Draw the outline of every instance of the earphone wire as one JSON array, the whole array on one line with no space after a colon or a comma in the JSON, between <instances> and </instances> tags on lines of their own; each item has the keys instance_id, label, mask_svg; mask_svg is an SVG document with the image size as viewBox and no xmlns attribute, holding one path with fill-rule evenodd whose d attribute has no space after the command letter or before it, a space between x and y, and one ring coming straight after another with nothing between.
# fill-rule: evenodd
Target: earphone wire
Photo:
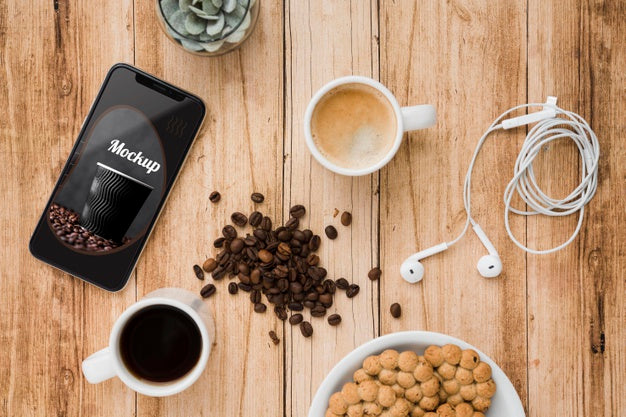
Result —
<instances>
[{"instance_id":1,"label":"earphone wire","mask_svg":"<svg viewBox=\"0 0 626 417\"><path fill-rule=\"evenodd\" d=\"M500 122L506 116L520 109L536 107L549 107L555 110L556 116L540 120L529 130L516 160L513 177L506 187L504 193L504 213L505 227L510 239L522 250L535 254L548 254L562 249L571 243L581 230L584 216L584 206L594 197L597 187L598 164L600 151L597 137L586 121L578 114L564 110L553 104L545 103L529 103L510 108L495 119L479 140L471 159L465 178L463 192L463 200L467 218L462 230L456 238L446 243L449 247L461 240L471 225L477 225L471 214L471 177L476 160L487 138L494 132L503 128ZM532 163L541 150L551 142L567 137L575 143L581 157L581 183L563 199L556 199L549 196L542 190L537 183ZM520 242L514 235L511 229L509 220L511 211L515 214L527 216L540 214L553 217L567 216L579 212L577 225L571 236L562 244L546 250L540 250L529 248ZM511 199L516 192L531 210L520 210L511 206Z\"/></svg>"}]
</instances>

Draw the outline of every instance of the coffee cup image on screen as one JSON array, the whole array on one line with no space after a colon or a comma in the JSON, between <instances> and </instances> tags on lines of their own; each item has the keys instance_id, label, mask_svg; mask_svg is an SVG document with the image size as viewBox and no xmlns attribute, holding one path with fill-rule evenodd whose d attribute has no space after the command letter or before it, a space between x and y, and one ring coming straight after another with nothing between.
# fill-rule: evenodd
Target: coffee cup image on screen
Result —
<instances>
[{"instance_id":1,"label":"coffee cup image on screen","mask_svg":"<svg viewBox=\"0 0 626 417\"><path fill-rule=\"evenodd\" d=\"M148 118L137 109L126 106L117 106L102 114L80 144L49 209L48 223L59 240L73 250L97 254L123 248L126 244L143 236L146 232L150 222L157 210L165 185L165 159L160 137Z\"/></svg>"}]
</instances>

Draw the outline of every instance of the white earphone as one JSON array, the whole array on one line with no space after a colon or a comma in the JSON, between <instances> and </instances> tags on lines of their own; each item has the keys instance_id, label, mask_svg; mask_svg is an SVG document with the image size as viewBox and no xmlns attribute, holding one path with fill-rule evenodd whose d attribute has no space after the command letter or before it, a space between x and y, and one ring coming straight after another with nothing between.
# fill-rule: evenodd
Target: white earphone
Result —
<instances>
[{"instance_id":1,"label":"white earphone","mask_svg":"<svg viewBox=\"0 0 626 417\"><path fill-rule=\"evenodd\" d=\"M411 255L401 265L401 276L410 283L421 281L424 274L424 268L420 261L425 258L446 250L460 240L465 234L471 224L474 231L489 253L481 257L477 265L478 272L485 278L497 277L502 271L502 262L494 246L478 223L471 216L471 175L478 154L487 137L495 130L512 128L538 122L528 133L516 162L514 176L507 186L504 194L505 208L505 227L510 238L521 249L534 254L546 254L560 250L572 242L581 229L585 206L596 192L599 154L599 146L598 139L585 120L577 114L563 110L556 106L556 97L549 97L545 104L528 104L517 106L508 110L498 117L480 139L472 157L465 179L463 195L464 205L467 217L463 230L454 240L442 243ZM532 167L533 160L548 142L566 137L575 142L581 157L582 182L568 196L561 199L552 198L540 189L536 181ZM526 247L515 238L510 228L509 212L522 215L531 215L564 216L579 212L579 220L576 229L567 241L556 247L545 250L537 250ZM542 106L541 111L504 120L498 123L502 118L519 109ZM514 192L518 192L523 202L532 210L526 211L513 208L510 204ZM556 115L566 116L561 118Z\"/></svg>"}]
</instances>

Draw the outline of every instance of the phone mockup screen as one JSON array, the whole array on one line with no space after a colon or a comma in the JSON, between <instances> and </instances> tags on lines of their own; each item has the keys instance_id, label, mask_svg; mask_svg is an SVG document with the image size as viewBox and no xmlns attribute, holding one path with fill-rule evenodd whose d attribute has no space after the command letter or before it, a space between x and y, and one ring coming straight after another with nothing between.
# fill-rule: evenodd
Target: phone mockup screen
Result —
<instances>
[{"instance_id":1,"label":"phone mockup screen","mask_svg":"<svg viewBox=\"0 0 626 417\"><path fill-rule=\"evenodd\" d=\"M30 252L40 260L107 290L116 291L124 287L129 277L204 118L205 108L200 99L125 64L118 64L110 70L92 107L71 153L30 241Z\"/></svg>"}]
</instances>

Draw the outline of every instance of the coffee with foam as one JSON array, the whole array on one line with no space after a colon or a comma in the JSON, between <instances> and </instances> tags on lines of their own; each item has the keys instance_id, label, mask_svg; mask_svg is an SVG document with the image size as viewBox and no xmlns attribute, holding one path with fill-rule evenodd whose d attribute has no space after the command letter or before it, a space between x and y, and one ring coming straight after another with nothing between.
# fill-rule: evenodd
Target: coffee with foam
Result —
<instances>
[{"instance_id":1,"label":"coffee with foam","mask_svg":"<svg viewBox=\"0 0 626 417\"><path fill-rule=\"evenodd\" d=\"M382 92L368 85L356 83L340 85L327 93L319 101L313 111L311 119L311 135L320 153L333 164L347 169L364 169L376 164L384 158L391 150L396 138L398 124L393 106Z\"/></svg>"}]
</instances>

